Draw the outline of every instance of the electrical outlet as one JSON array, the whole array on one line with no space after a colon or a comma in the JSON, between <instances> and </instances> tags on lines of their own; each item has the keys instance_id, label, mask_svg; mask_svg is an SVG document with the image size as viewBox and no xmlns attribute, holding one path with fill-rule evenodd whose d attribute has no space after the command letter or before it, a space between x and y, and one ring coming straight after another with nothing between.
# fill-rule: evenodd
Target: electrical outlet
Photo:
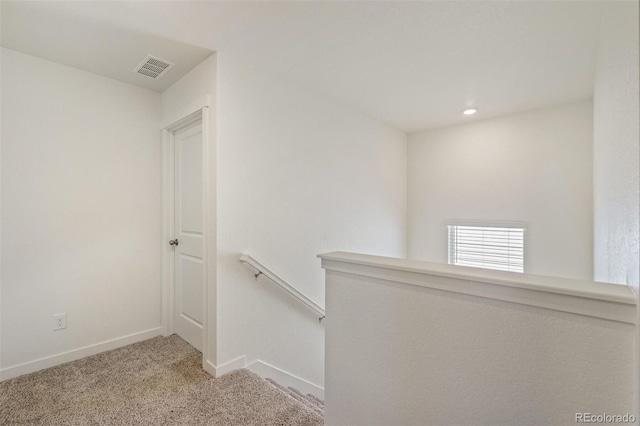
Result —
<instances>
[{"instance_id":1,"label":"electrical outlet","mask_svg":"<svg viewBox=\"0 0 640 426\"><path fill-rule=\"evenodd\" d=\"M66 329L67 325L67 316L66 312L61 314L53 315L53 329L54 331L64 329Z\"/></svg>"}]
</instances>

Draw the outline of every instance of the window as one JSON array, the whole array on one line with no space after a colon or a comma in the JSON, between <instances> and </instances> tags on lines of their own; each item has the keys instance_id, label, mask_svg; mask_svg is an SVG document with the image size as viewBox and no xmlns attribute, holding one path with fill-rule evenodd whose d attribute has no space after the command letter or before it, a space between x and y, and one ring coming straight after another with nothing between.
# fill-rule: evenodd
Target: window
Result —
<instances>
[{"instance_id":1,"label":"window","mask_svg":"<svg viewBox=\"0 0 640 426\"><path fill-rule=\"evenodd\" d=\"M524 273L524 235L526 227L524 223L454 223L450 222L448 226L448 264L516 272Z\"/></svg>"}]
</instances>

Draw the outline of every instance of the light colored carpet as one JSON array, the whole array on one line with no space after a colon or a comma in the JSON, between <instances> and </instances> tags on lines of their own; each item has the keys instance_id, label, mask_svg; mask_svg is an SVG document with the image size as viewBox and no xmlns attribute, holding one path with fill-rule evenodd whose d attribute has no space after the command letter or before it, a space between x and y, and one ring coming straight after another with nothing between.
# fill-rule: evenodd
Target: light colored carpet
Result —
<instances>
[{"instance_id":1,"label":"light colored carpet","mask_svg":"<svg viewBox=\"0 0 640 426\"><path fill-rule=\"evenodd\" d=\"M214 380L201 367L201 354L176 335L167 338L159 337L20 377L0 383L0 425L306 425L323 425L323 401L301 394L295 390L279 387L246 370L238 370Z\"/></svg>"}]
</instances>

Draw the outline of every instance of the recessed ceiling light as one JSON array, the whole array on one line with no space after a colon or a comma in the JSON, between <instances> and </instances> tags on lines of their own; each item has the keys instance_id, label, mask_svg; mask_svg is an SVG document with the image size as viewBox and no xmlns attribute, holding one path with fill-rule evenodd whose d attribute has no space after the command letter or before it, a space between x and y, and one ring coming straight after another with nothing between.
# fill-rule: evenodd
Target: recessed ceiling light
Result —
<instances>
[{"instance_id":1,"label":"recessed ceiling light","mask_svg":"<svg viewBox=\"0 0 640 426\"><path fill-rule=\"evenodd\" d=\"M462 113L465 115L472 115L476 113L477 111L477 109L475 108L467 108L462 111Z\"/></svg>"}]
</instances>

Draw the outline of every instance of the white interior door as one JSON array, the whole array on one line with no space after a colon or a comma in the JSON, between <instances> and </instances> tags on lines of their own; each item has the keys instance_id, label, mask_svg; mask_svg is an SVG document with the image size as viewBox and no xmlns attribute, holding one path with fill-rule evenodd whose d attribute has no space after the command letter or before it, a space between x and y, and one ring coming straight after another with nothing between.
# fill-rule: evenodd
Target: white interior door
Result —
<instances>
[{"instance_id":1,"label":"white interior door","mask_svg":"<svg viewBox=\"0 0 640 426\"><path fill-rule=\"evenodd\" d=\"M174 132L175 166L175 210L174 239L171 243L175 251L174 302L174 331L198 350L202 351L203 330L203 266L202 201L202 121L200 120Z\"/></svg>"}]
</instances>

